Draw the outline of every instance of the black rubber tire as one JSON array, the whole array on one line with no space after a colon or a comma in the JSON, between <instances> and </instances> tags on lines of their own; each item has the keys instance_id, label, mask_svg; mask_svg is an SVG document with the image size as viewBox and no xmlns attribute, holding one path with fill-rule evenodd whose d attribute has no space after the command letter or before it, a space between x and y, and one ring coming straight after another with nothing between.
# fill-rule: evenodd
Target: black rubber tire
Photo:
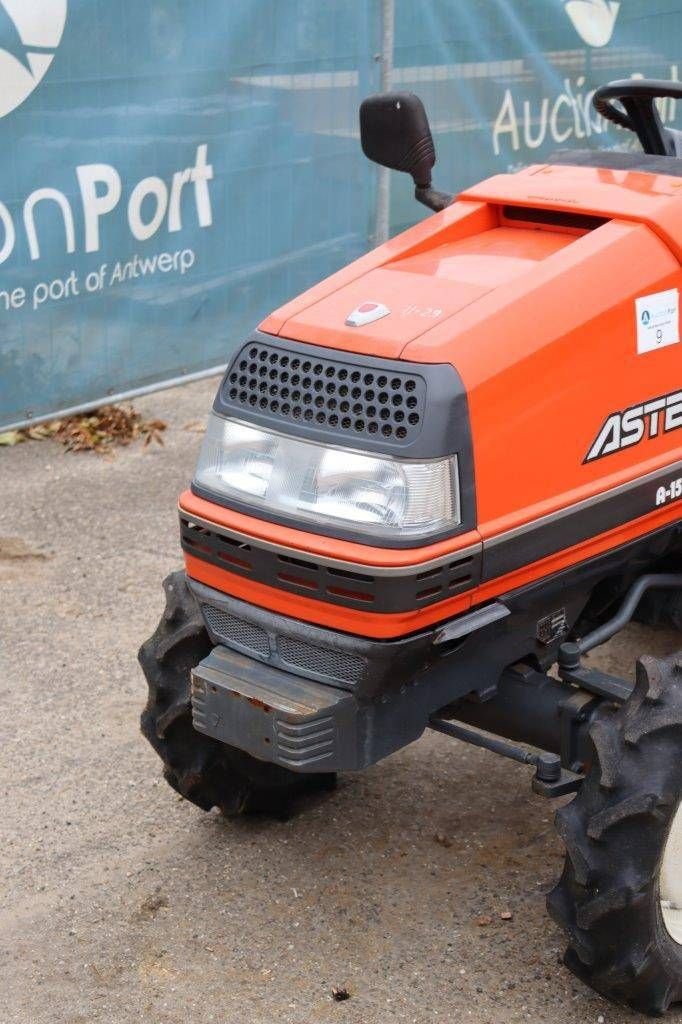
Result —
<instances>
[{"instance_id":1,"label":"black rubber tire","mask_svg":"<svg viewBox=\"0 0 682 1024\"><path fill-rule=\"evenodd\" d=\"M661 661L647 657L638 661L635 691L623 708L602 713L591 729L593 756L590 772L574 800L556 814L557 829L568 848L564 871L559 884L548 897L549 914L568 932L569 944L564 963L581 979L606 997L652 1016L660 1016L674 1003L682 1000L682 946L674 941L665 927L659 902L659 872L665 845L682 794L682 657Z\"/></svg>"},{"instance_id":2,"label":"black rubber tire","mask_svg":"<svg viewBox=\"0 0 682 1024\"><path fill-rule=\"evenodd\" d=\"M292 812L294 799L306 793L334 789L335 774L300 775L279 766L261 761L244 752L204 736L193 728L190 698L190 672L212 649L198 605L187 585L184 573L179 571L165 578L166 607L155 633L141 646L138 657L149 687L148 701L141 717L141 731L163 761L165 779L182 796L207 812L216 806L227 817L250 812L266 813L285 819Z\"/></svg>"}]
</instances>

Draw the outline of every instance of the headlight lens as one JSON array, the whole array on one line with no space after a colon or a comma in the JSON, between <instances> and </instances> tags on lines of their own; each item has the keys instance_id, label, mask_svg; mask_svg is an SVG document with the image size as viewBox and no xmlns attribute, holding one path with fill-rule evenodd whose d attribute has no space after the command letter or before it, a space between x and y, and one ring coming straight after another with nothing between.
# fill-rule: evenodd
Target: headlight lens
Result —
<instances>
[{"instance_id":1,"label":"headlight lens","mask_svg":"<svg viewBox=\"0 0 682 1024\"><path fill-rule=\"evenodd\" d=\"M417 462L364 454L277 434L212 414L201 451L195 480L201 488L245 503L257 509L294 518L304 527L306 523L327 523L361 535L395 539L430 536L460 523L458 470L456 457Z\"/></svg>"}]
</instances>

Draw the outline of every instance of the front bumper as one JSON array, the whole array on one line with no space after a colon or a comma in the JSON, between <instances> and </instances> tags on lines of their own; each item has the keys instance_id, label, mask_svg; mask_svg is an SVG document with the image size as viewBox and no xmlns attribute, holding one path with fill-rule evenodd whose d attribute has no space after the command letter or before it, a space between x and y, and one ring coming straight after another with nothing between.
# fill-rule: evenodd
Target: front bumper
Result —
<instances>
[{"instance_id":1,"label":"front bumper","mask_svg":"<svg viewBox=\"0 0 682 1024\"><path fill-rule=\"evenodd\" d=\"M300 772L322 772L360 769L368 764L362 742L369 729L366 712L352 694L335 687L309 681L263 664L219 645L192 672L192 707L194 729L230 745L244 749L257 758ZM405 742L417 737L406 737Z\"/></svg>"},{"instance_id":2,"label":"front bumper","mask_svg":"<svg viewBox=\"0 0 682 1024\"><path fill-rule=\"evenodd\" d=\"M523 661L545 672L555 661L559 645L578 620L596 586L618 574L626 564L635 574L670 549L671 535L667 530L508 594L426 630L398 640L376 641L320 627L245 602L190 579L189 584L198 601L215 649L193 672L193 710L196 729L262 759L297 771L312 772L362 769L420 737L433 713L464 698L482 701L494 699L504 669ZM564 628L549 637L545 631L548 615L559 611Z\"/></svg>"},{"instance_id":3,"label":"front bumper","mask_svg":"<svg viewBox=\"0 0 682 1024\"><path fill-rule=\"evenodd\" d=\"M191 693L194 729L269 762L300 772L332 772L364 769L419 738L434 711L470 692L482 692L500 672L497 664L473 677L460 661L460 648L470 634L489 635L502 628L509 611L499 603L458 618L455 628L431 630L401 640L373 641L328 630L251 605L190 579L188 583L200 607L212 642L216 645L208 657L193 669Z\"/></svg>"},{"instance_id":4,"label":"front bumper","mask_svg":"<svg viewBox=\"0 0 682 1024\"><path fill-rule=\"evenodd\" d=\"M262 759L299 772L330 772L362 769L417 739L426 727L429 711L416 681L434 657L434 634L429 632L404 640L377 642L327 630L250 605L189 579L188 583L200 606L211 640L218 646L193 670L191 694L194 729Z\"/></svg>"},{"instance_id":5,"label":"front bumper","mask_svg":"<svg viewBox=\"0 0 682 1024\"><path fill-rule=\"evenodd\" d=\"M224 645L259 662L314 681L352 691L359 700L369 701L398 692L422 670L433 657L434 631L429 629L411 637L388 641L376 641L320 627L252 605L189 578L188 583L201 609L210 637L214 644Z\"/></svg>"}]
</instances>

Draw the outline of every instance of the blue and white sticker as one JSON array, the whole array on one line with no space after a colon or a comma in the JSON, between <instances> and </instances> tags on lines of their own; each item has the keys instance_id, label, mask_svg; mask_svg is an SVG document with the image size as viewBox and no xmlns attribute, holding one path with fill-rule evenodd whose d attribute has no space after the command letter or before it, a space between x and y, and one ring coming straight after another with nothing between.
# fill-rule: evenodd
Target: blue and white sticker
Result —
<instances>
[{"instance_id":1,"label":"blue and white sticker","mask_svg":"<svg viewBox=\"0 0 682 1024\"><path fill-rule=\"evenodd\" d=\"M637 343L638 354L645 354L680 342L679 311L679 289L671 289L636 299Z\"/></svg>"}]
</instances>

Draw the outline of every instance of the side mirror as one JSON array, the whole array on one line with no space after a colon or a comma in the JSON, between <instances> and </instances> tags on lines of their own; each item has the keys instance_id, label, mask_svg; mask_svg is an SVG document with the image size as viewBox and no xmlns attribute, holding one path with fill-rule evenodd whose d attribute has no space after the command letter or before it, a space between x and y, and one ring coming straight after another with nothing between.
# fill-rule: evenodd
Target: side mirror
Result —
<instances>
[{"instance_id":1,"label":"side mirror","mask_svg":"<svg viewBox=\"0 0 682 1024\"><path fill-rule=\"evenodd\" d=\"M436 160L435 149L426 112L420 99L414 93L387 93L374 95L365 99L360 105L360 133L363 152L372 161L394 170L411 173L416 187L426 188L431 184L431 172Z\"/></svg>"},{"instance_id":2,"label":"side mirror","mask_svg":"<svg viewBox=\"0 0 682 1024\"><path fill-rule=\"evenodd\" d=\"M368 159L390 169L409 173L414 180L416 198L433 210L442 210L453 200L451 195L438 192L431 188L431 172L436 160L435 148L427 115L422 102L415 94L407 92L371 95L360 104L360 134L362 150Z\"/></svg>"}]
</instances>

